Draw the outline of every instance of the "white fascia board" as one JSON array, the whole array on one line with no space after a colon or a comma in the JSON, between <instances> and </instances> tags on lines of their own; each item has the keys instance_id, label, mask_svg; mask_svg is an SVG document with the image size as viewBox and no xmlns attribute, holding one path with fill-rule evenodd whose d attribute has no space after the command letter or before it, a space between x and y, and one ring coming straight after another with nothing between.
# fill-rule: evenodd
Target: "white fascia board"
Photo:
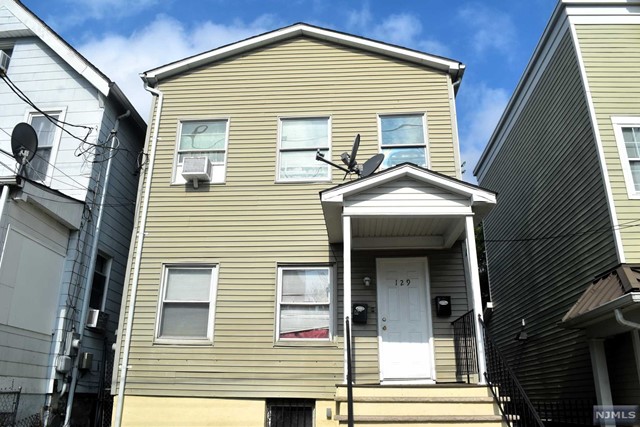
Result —
<instances>
[{"instance_id":1,"label":"white fascia board","mask_svg":"<svg viewBox=\"0 0 640 427\"><path fill-rule=\"evenodd\" d=\"M140 75L142 79L151 84L155 84L159 80L200 66L215 61L250 50L256 49L269 44L299 36L307 36L390 56L444 71L461 75L464 71L464 65L459 62L375 41L316 27L309 26L304 24L298 24L257 36L172 63L145 72Z\"/></svg>"},{"instance_id":2,"label":"white fascia board","mask_svg":"<svg viewBox=\"0 0 640 427\"><path fill-rule=\"evenodd\" d=\"M496 204L496 198L495 193L477 188L473 188L464 184L430 172L417 169L409 165L406 165L388 172L384 171L370 178L366 178L344 186L333 189L322 194L321 202L336 202L343 203L343 198L403 177L410 177L422 182L433 185L454 193L469 197L473 203L482 202Z\"/></svg>"},{"instance_id":3,"label":"white fascia board","mask_svg":"<svg viewBox=\"0 0 640 427\"><path fill-rule=\"evenodd\" d=\"M81 75L99 91L104 95L108 95L110 88L110 81L103 76L92 64L87 61L76 52L58 36L54 33L37 18L32 14L16 2L10 0L8 1L0 1L0 6L4 6L40 39L77 72Z\"/></svg>"}]
</instances>

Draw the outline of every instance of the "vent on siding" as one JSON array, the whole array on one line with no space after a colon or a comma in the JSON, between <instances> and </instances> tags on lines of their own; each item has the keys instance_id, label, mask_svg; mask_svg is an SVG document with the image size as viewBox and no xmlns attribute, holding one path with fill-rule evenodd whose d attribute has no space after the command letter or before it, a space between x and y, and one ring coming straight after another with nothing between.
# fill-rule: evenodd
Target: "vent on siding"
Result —
<instances>
[{"instance_id":1,"label":"vent on siding","mask_svg":"<svg viewBox=\"0 0 640 427\"><path fill-rule=\"evenodd\" d=\"M313 415L315 404L314 400L304 399L271 399L267 401L266 409L267 427L313 427Z\"/></svg>"}]
</instances>

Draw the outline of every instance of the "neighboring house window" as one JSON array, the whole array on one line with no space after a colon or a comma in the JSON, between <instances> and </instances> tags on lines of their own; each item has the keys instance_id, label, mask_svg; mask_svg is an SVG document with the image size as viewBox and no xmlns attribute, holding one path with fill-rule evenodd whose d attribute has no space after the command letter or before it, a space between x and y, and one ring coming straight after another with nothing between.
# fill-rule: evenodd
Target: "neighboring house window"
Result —
<instances>
[{"instance_id":1,"label":"neighboring house window","mask_svg":"<svg viewBox=\"0 0 640 427\"><path fill-rule=\"evenodd\" d=\"M622 167L628 194L630 198L640 198L640 117L613 117L612 121L621 160Z\"/></svg>"},{"instance_id":2,"label":"neighboring house window","mask_svg":"<svg viewBox=\"0 0 640 427\"><path fill-rule=\"evenodd\" d=\"M161 340L192 340L197 341L212 340L213 334L213 314L218 270L216 266L199 267L172 267L165 267L161 298L157 334L157 338Z\"/></svg>"},{"instance_id":3,"label":"neighboring house window","mask_svg":"<svg viewBox=\"0 0 640 427\"><path fill-rule=\"evenodd\" d=\"M12 53L13 47L10 45L5 45L0 42L0 51L4 52L0 56L0 76L4 73L8 72L9 65Z\"/></svg>"},{"instance_id":4,"label":"neighboring house window","mask_svg":"<svg viewBox=\"0 0 640 427\"><path fill-rule=\"evenodd\" d=\"M184 121L180 123L179 130L179 140L177 149L176 164L176 171L174 179L174 183L185 183L182 173L183 160L187 157L207 157L210 161L212 165L212 175L210 183L223 183L225 180L226 158L228 135L228 119L216 119L210 120Z\"/></svg>"},{"instance_id":5,"label":"neighboring house window","mask_svg":"<svg viewBox=\"0 0 640 427\"><path fill-rule=\"evenodd\" d=\"M380 142L381 150L385 157L381 168L388 168L406 162L412 163L423 167L427 167L427 149L426 118L424 114L401 114L397 115L379 115Z\"/></svg>"},{"instance_id":6,"label":"neighboring house window","mask_svg":"<svg viewBox=\"0 0 640 427\"><path fill-rule=\"evenodd\" d=\"M277 336L278 340L299 339L330 339L332 331L331 301L332 295L332 276L330 267L278 267L278 309Z\"/></svg>"},{"instance_id":7,"label":"neighboring house window","mask_svg":"<svg viewBox=\"0 0 640 427\"><path fill-rule=\"evenodd\" d=\"M277 181L326 181L331 179L330 170L327 164L316 160L316 153L318 149L328 160L330 156L330 118L284 118L280 120L278 166Z\"/></svg>"},{"instance_id":8,"label":"neighboring house window","mask_svg":"<svg viewBox=\"0 0 640 427\"><path fill-rule=\"evenodd\" d=\"M29 124L33 127L36 132L38 140L38 147L35 155L27 167L27 174L29 178L37 181L44 182L52 175L53 167L55 160L55 155L61 134L61 129L53 123L57 120L62 120L61 112L46 112L51 120L44 115L39 113L30 113L28 119Z\"/></svg>"},{"instance_id":9,"label":"neighboring house window","mask_svg":"<svg viewBox=\"0 0 640 427\"><path fill-rule=\"evenodd\" d=\"M108 287L109 275L111 263L111 259L98 254L96 258L94 275L93 276L90 299L90 308L104 311L106 295Z\"/></svg>"}]
</instances>

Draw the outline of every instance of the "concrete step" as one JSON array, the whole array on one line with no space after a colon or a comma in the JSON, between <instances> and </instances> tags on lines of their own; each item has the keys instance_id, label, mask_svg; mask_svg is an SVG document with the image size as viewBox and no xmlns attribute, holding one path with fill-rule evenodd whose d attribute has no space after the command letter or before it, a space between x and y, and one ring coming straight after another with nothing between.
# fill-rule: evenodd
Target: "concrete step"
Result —
<instances>
[{"instance_id":1,"label":"concrete step","mask_svg":"<svg viewBox=\"0 0 640 427\"><path fill-rule=\"evenodd\" d=\"M483 386L462 384L438 384L434 385L405 386L395 385L391 386L383 385L353 385L353 397L426 397L492 397L491 393L487 386ZM347 387L343 385L337 385L336 397L346 397L347 393Z\"/></svg>"},{"instance_id":2,"label":"concrete step","mask_svg":"<svg viewBox=\"0 0 640 427\"><path fill-rule=\"evenodd\" d=\"M449 400L434 398L394 398L388 399L376 398L371 400L356 399L353 404L354 414L396 416L404 415L419 416L444 416L452 414L469 415L497 415L492 399L486 398L449 399ZM347 414L347 401L339 402L338 414Z\"/></svg>"},{"instance_id":3,"label":"concrete step","mask_svg":"<svg viewBox=\"0 0 640 427\"><path fill-rule=\"evenodd\" d=\"M503 427L502 418L496 415L474 416L460 416L456 415L442 416L362 416L354 416L354 421L358 427L429 427L446 426L448 427L461 426ZM339 421L339 425L343 425L347 424L347 417L344 415L336 415L335 420Z\"/></svg>"},{"instance_id":4,"label":"concrete step","mask_svg":"<svg viewBox=\"0 0 640 427\"><path fill-rule=\"evenodd\" d=\"M415 427L428 426L503 426L499 410L487 386L460 384L412 386L358 385L353 387L353 407L354 419L359 427L378 426L393 427L408 426ZM342 425L347 423L347 387L341 385L336 388L336 414L334 419Z\"/></svg>"}]
</instances>

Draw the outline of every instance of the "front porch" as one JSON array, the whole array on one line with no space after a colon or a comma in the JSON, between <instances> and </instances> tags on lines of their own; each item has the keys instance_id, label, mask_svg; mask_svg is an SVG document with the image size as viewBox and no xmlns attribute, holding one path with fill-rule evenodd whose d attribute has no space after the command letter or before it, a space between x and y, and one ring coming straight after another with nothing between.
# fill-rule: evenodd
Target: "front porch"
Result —
<instances>
[{"instance_id":1,"label":"front porch","mask_svg":"<svg viewBox=\"0 0 640 427\"><path fill-rule=\"evenodd\" d=\"M344 381L347 382L347 362L353 365L351 382L357 384L405 385L451 383L464 380L456 372L452 321L470 310L474 312L478 372L484 372L484 348L480 333L480 322L482 310L475 244L474 228L495 203L495 194L475 186L410 164L403 164L362 179L355 180L320 193L330 243L341 246L343 255L341 289L342 324L352 331L352 337L344 347ZM484 378L476 375L474 382L484 384Z\"/></svg>"}]
</instances>

